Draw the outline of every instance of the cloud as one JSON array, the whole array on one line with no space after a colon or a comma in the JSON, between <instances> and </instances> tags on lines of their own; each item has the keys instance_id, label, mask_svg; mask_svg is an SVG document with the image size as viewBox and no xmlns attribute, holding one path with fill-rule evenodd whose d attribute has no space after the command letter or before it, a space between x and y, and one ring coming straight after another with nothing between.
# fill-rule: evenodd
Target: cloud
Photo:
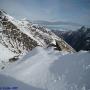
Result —
<instances>
[{"instance_id":1,"label":"cloud","mask_svg":"<svg viewBox=\"0 0 90 90\"><path fill-rule=\"evenodd\" d=\"M15 18L21 19L26 17L31 20L40 20L55 21L66 21L79 23L83 24L87 24L90 25L90 1L88 0L77 0L79 1L75 0L0 0L0 7L4 9L5 9L5 11L11 15L17 17Z\"/></svg>"}]
</instances>

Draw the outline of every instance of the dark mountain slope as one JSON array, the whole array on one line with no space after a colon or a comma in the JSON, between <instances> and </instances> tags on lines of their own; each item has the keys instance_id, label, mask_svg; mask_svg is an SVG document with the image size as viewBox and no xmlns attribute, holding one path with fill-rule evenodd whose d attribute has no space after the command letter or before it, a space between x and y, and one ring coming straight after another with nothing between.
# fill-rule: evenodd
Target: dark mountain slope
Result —
<instances>
[{"instance_id":1,"label":"dark mountain slope","mask_svg":"<svg viewBox=\"0 0 90 90\"><path fill-rule=\"evenodd\" d=\"M60 31L52 30L54 33L60 37L61 37L69 44L77 51L84 50L90 50L90 28L85 28L84 26L79 29L80 30L74 31Z\"/></svg>"}]
</instances>

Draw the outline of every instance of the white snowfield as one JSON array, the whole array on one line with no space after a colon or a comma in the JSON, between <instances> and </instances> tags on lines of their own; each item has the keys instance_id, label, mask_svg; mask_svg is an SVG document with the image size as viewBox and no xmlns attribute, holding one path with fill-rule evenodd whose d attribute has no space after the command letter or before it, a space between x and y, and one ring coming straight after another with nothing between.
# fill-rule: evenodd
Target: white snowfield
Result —
<instances>
[{"instance_id":1,"label":"white snowfield","mask_svg":"<svg viewBox=\"0 0 90 90\"><path fill-rule=\"evenodd\" d=\"M16 57L16 54L12 52L7 48L1 44L0 45L0 69L5 66L5 65L8 61L9 59L14 57L15 55Z\"/></svg>"},{"instance_id":2,"label":"white snowfield","mask_svg":"<svg viewBox=\"0 0 90 90\"><path fill-rule=\"evenodd\" d=\"M34 49L26 55L17 61L11 64L7 67L1 71L0 72L0 88L8 87L11 88L16 87L16 89L14 90L90 90L90 52L84 51L83 51L76 53L71 54L66 52L61 52L53 50L53 48L44 49L40 47L38 47Z\"/></svg>"},{"instance_id":3,"label":"white snowfield","mask_svg":"<svg viewBox=\"0 0 90 90\"><path fill-rule=\"evenodd\" d=\"M0 61L6 61L11 58L15 56L16 54L12 52L7 48L1 44L0 45Z\"/></svg>"}]
</instances>

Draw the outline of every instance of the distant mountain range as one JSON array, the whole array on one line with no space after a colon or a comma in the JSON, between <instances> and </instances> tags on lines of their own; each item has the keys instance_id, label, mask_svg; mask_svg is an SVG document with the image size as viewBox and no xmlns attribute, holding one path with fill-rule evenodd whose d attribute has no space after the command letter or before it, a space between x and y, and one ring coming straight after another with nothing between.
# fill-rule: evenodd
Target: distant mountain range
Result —
<instances>
[{"instance_id":1,"label":"distant mountain range","mask_svg":"<svg viewBox=\"0 0 90 90\"><path fill-rule=\"evenodd\" d=\"M54 33L60 37L61 37L69 44L77 51L84 50L90 50L90 28L87 28L83 26L84 27L82 27L79 29L75 31L64 31L52 30Z\"/></svg>"},{"instance_id":2,"label":"distant mountain range","mask_svg":"<svg viewBox=\"0 0 90 90\"><path fill-rule=\"evenodd\" d=\"M33 23L43 25L66 25L79 26L83 26L80 24L71 22L59 21L51 21L53 22L49 21L39 20L35 21L33 21Z\"/></svg>"},{"instance_id":3,"label":"distant mountain range","mask_svg":"<svg viewBox=\"0 0 90 90\"><path fill-rule=\"evenodd\" d=\"M62 31L73 30L73 31L78 29L83 26L83 25L76 23L71 22L59 21L55 21L51 22L51 21L37 20L38 21L33 21L34 24L38 24L46 27L53 30L61 30Z\"/></svg>"}]
</instances>

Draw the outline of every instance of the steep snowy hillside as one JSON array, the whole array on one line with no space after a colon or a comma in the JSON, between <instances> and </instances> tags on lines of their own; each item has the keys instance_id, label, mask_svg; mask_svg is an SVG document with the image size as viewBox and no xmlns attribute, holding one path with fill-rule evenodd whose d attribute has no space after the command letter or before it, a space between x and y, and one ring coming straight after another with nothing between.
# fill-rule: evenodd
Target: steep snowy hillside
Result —
<instances>
[{"instance_id":1,"label":"steep snowy hillside","mask_svg":"<svg viewBox=\"0 0 90 90\"><path fill-rule=\"evenodd\" d=\"M1 44L5 47L7 48L12 52L18 55L18 56L23 53L26 53L30 51L34 48L38 46L45 47L43 48L51 47L53 44L53 48L54 47L58 50L62 51L75 52L75 50L62 39L57 36L52 32L48 29L44 27L37 25L32 24L29 20L24 19L20 20L17 20L6 13L5 11L1 10L0 11L0 44Z\"/></svg>"},{"instance_id":2,"label":"steep snowy hillside","mask_svg":"<svg viewBox=\"0 0 90 90\"><path fill-rule=\"evenodd\" d=\"M12 58L12 57L16 55L16 54L12 52L7 48L1 44L0 45L0 61L3 60L1 61L6 61L6 59ZM5 54L6 56L7 57L4 56Z\"/></svg>"},{"instance_id":3,"label":"steep snowy hillside","mask_svg":"<svg viewBox=\"0 0 90 90\"><path fill-rule=\"evenodd\" d=\"M90 56L90 52L82 51L77 53L69 54L71 53L60 51L62 52L56 51L52 48L44 49L40 47L38 47L36 48L30 52L25 56L19 60L14 63L13 63L6 68L0 72L0 88L8 88L6 87L12 88L16 88L16 90L89 90L90 88L90 59L89 61Z\"/></svg>"}]
</instances>

